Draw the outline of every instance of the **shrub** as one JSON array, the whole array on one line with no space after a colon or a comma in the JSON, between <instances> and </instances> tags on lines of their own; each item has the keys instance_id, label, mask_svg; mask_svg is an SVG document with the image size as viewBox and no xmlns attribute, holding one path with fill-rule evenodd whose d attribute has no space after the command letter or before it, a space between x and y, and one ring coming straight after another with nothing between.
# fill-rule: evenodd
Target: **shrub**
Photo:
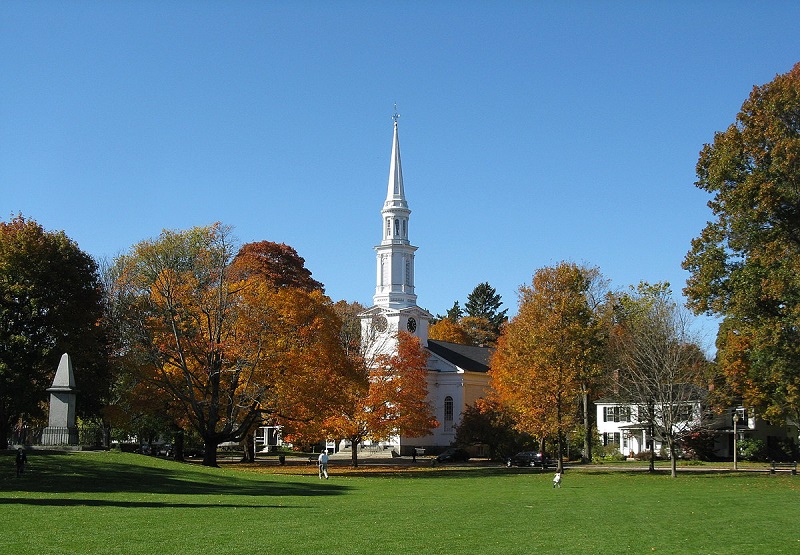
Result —
<instances>
[{"instance_id":1,"label":"shrub","mask_svg":"<svg viewBox=\"0 0 800 555\"><path fill-rule=\"evenodd\" d=\"M683 452L683 457L689 459L695 459L705 461L709 461L715 459L715 450L714 452L715 443L718 432L707 429L699 428L689 431L681 437L681 445Z\"/></svg>"},{"instance_id":2,"label":"shrub","mask_svg":"<svg viewBox=\"0 0 800 555\"><path fill-rule=\"evenodd\" d=\"M745 438L738 441L737 447L739 456L745 460L752 461L767 461L767 447L764 441L750 438Z\"/></svg>"},{"instance_id":3,"label":"shrub","mask_svg":"<svg viewBox=\"0 0 800 555\"><path fill-rule=\"evenodd\" d=\"M798 449L796 444L789 438L778 439L769 449L768 456L771 460L782 461L784 462L789 461L796 461L798 458Z\"/></svg>"}]
</instances>

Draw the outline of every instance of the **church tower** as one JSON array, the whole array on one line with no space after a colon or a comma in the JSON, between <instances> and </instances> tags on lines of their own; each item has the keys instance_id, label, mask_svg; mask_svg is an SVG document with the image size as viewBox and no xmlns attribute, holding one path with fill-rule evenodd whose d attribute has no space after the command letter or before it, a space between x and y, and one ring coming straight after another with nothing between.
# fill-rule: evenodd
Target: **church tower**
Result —
<instances>
[{"instance_id":1,"label":"church tower","mask_svg":"<svg viewBox=\"0 0 800 555\"><path fill-rule=\"evenodd\" d=\"M411 213L405 196L398 131L398 115L393 116L393 136L387 194L381 213L381 243L374 247L376 254L376 286L372 307L362 314L362 338L368 345L368 351L389 353L394 351L397 331L406 331L417 336L423 346L427 345L428 325L432 315L417 305L414 276L416 247L409 242L410 218Z\"/></svg>"}]
</instances>

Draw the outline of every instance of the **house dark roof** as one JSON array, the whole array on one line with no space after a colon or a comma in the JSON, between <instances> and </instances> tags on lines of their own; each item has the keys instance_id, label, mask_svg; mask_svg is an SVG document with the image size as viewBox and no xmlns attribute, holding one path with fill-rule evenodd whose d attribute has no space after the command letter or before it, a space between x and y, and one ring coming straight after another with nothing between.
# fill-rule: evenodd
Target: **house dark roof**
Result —
<instances>
[{"instance_id":1,"label":"house dark roof","mask_svg":"<svg viewBox=\"0 0 800 555\"><path fill-rule=\"evenodd\" d=\"M683 384L674 384L664 386L664 393L661 400L672 398L679 402L698 401L703 402L707 398L709 391L705 388L691 384L685 383ZM595 400L594 404L636 404L633 399L631 394L621 392L616 395L611 395ZM668 391L671 387L672 391Z\"/></svg>"},{"instance_id":2,"label":"house dark roof","mask_svg":"<svg viewBox=\"0 0 800 555\"><path fill-rule=\"evenodd\" d=\"M429 339L428 342L428 350L445 360L467 371L484 373L488 372L489 368L490 359L494 349L487 347L476 347Z\"/></svg>"}]
</instances>

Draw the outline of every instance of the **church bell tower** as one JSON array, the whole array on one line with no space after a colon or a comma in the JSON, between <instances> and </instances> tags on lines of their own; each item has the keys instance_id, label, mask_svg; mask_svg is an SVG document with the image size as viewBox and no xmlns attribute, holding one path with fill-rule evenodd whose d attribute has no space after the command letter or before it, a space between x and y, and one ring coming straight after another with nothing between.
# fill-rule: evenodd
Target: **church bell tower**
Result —
<instances>
[{"instance_id":1,"label":"church bell tower","mask_svg":"<svg viewBox=\"0 0 800 555\"><path fill-rule=\"evenodd\" d=\"M372 307L362 314L362 339L373 342L380 351L387 352L394 348L395 337L398 331L406 331L417 336L423 346L427 345L428 323L433 315L417 306L417 296L415 292L415 252L418 248L410 243L409 238L411 212L405 196L398 131L399 114L393 116L393 135L387 195L381 211L381 243L374 247L376 254L376 285Z\"/></svg>"}]
</instances>

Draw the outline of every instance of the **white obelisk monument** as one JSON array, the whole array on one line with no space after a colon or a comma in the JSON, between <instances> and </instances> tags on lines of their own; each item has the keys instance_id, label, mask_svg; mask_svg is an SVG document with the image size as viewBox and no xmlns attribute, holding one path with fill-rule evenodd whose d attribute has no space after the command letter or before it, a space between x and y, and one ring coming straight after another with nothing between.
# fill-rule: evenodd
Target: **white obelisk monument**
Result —
<instances>
[{"instance_id":1,"label":"white obelisk monument","mask_svg":"<svg viewBox=\"0 0 800 555\"><path fill-rule=\"evenodd\" d=\"M70 356L66 353L61 357L52 386L46 390L50 393L49 422L48 427L44 429L41 442L45 445L76 445L78 441L78 435L76 425L76 413L75 409L77 389L75 383L73 368Z\"/></svg>"}]
</instances>

